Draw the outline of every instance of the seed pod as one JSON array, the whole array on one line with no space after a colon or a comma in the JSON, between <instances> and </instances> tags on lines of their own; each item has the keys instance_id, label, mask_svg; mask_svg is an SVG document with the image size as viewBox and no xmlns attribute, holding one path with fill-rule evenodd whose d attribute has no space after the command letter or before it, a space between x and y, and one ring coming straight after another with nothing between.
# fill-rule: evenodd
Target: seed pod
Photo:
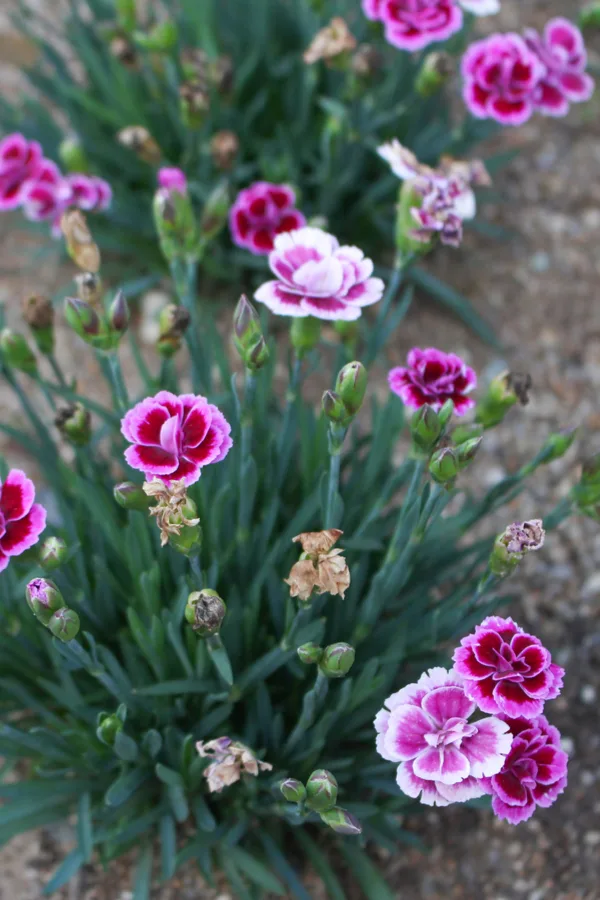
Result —
<instances>
[{"instance_id":1,"label":"seed pod","mask_svg":"<svg viewBox=\"0 0 600 900\"><path fill-rule=\"evenodd\" d=\"M77 446L84 446L89 443L91 436L91 415L81 402L76 402L60 409L59 409L55 417L55 424L60 432L68 441Z\"/></svg>"},{"instance_id":2,"label":"seed pod","mask_svg":"<svg viewBox=\"0 0 600 900\"><path fill-rule=\"evenodd\" d=\"M306 665L319 663L323 654L323 648L315 643L311 642L302 645L297 648L297 653L301 662Z\"/></svg>"},{"instance_id":3,"label":"seed pod","mask_svg":"<svg viewBox=\"0 0 600 900\"><path fill-rule=\"evenodd\" d=\"M36 578L29 582L26 588L26 598L28 605L33 613L44 625L48 625L55 611L62 608L64 604L64 600L61 593L55 583L48 579L42 578Z\"/></svg>"},{"instance_id":4,"label":"seed pod","mask_svg":"<svg viewBox=\"0 0 600 900\"><path fill-rule=\"evenodd\" d=\"M120 144L134 153L143 161L151 165L159 165L162 155L161 148L145 126L132 125L124 128L117 135L117 139Z\"/></svg>"},{"instance_id":5,"label":"seed pod","mask_svg":"<svg viewBox=\"0 0 600 900\"><path fill-rule=\"evenodd\" d=\"M100 306L102 298L102 282L100 276L96 273L88 272L79 273L75 276L74 280L77 286L77 291L79 299L93 307Z\"/></svg>"},{"instance_id":6,"label":"seed pod","mask_svg":"<svg viewBox=\"0 0 600 900\"><path fill-rule=\"evenodd\" d=\"M355 659L355 651L353 647L345 643L339 642L326 647L319 665L322 672L329 678L340 678L345 676L351 668Z\"/></svg>"},{"instance_id":7,"label":"seed pod","mask_svg":"<svg viewBox=\"0 0 600 900\"><path fill-rule=\"evenodd\" d=\"M20 334L8 328L4 328L0 333L0 350L6 364L10 367L18 370L30 375L34 375L37 371L37 361L35 356L24 337Z\"/></svg>"},{"instance_id":8,"label":"seed pod","mask_svg":"<svg viewBox=\"0 0 600 900\"><path fill-rule=\"evenodd\" d=\"M346 810L339 807L335 807L319 814L322 821L338 834L348 836L354 836L362 833L362 827L357 818Z\"/></svg>"},{"instance_id":9,"label":"seed pod","mask_svg":"<svg viewBox=\"0 0 600 900\"><path fill-rule=\"evenodd\" d=\"M202 529L197 516L197 505L188 497L185 503L181 508L179 512L174 513L171 517L171 524L177 525L181 523L179 534L172 532L169 536L169 544L179 552L187 556L194 555L200 551L202 540ZM187 525L184 521L197 520L199 524Z\"/></svg>"},{"instance_id":10,"label":"seed pod","mask_svg":"<svg viewBox=\"0 0 600 900\"><path fill-rule=\"evenodd\" d=\"M54 309L49 298L38 295L30 295L23 299L22 307L24 319L31 329L35 342L41 353L50 355L54 348Z\"/></svg>"},{"instance_id":11,"label":"seed pod","mask_svg":"<svg viewBox=\"0 0 600 900\"><path fill-rule=\"evenodd\" d=\"M117 503L123 508L127 510L147 511L150 504L150 499L144 491L142 486L129 481L125 481L116 485L113 490L113 495Z\"/></svg>"},{"instance_id":12,"label":"seed pod","mask_svg":"<svg viewBox=\"0 0 600 900\"><path fill-rule=\"evenodd\" d=\"M50 536L43 541L39 554L39 560L41 565L45 570L50 571L59 568L65 560L68 552L66 544L64 540L56 536Z\"/></svg>"},{"instance_id":13,"label":"seed pod","mask_svg":"<svg viewBox=\"0 0 600 900\"><path fill-rule=\"evenodd\" d=\"M333 808L337 800L338 788L338 783L332 773L324 769L320 769L314 771L310 776L306 785L307 803L312 810L319 811L324 811Z\"/></svg>"},{"instance_id":14,"label":"seed pod","mask_svg":"<svg viewBox=\"0 0 600 900\"><path fill-rule=\"evenodd\" d=\"M47 626L54 636L64 642L68 642L74 639L77 635L80 629L80 622L79 617L76 612L66 607L56 611L51 618Z\"/></svg>"},{"instance_id":15,"label":"seed pod","mask_svg":"<svg viewBox=\"0 0 600 900\"><path fill-rule=\"evenodd\" d=\"M200 637L207 637L218 633L226 614L226 605L220 596L213 590L202 590L190 594L185 609L185 618Z\"/></svg>"},{"instance_id":16,"label":"seed pod","mask_svg":"<svg viewBox=\"0 0 600 900\"><path fill-rule=\"evenodd\" d=\"M307 791L304 785L300 781L290 778L282 782L280 786L281 793L288 802L295 803L302 803L306 799Z\"/></svg>"},{"instance_id":17,"label":"seed pod","mask_svg":"<svg viewBox=\"0 0 600 900\"><path fill-rule=\"evenodd\" d=\"M348 414L352 417L356 415L360 409L363 403L366 391L368 379L367 371L363 364L357 361L349 363L343 367L338 376L336 383L335 390L345 407Z\"/></svg>"}]
</instances>

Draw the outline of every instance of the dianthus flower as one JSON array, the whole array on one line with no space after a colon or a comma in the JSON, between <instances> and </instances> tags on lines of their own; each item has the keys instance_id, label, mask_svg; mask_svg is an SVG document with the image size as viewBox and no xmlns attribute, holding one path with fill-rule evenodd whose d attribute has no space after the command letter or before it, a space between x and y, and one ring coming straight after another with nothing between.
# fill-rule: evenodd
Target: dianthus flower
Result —
<instances>
[{"instance_id":1,"label":"dianthus flower","mask_svg":"<svg viewBox=\"0 0 600 900\"><path fill-rule=\"evenodd\" d=\"M21 133L14 133L5 137L0 143L0 210L11 210L20 206L23 200L23 192L27 184L36 177L41 167L43 157L41 145L35 141L28 141Z\"/></svg>"},{"instance_id":2,"label":"dianthus flower","mask_svg":"<svg viewBox=\"0 0 600 900\"><path fill-rule=\"evenodd\" d=\"M536 109L548 116L563 116L568 112L570 103L583 102L590 98L594 90L594 81L585 71L587 63L587 55L581 31L570 21L561 17L550 20L546 25L542 35L533 29L526 29L524 35L525 41L530 50L539 58L545 69L545 73L539 82L534 95L534 101Z\"/></svg>"},{"instance_id":3,"label":"dianthus flower","mask_svg":"<svg viewBox=\"0 0 600 900\"><path fill-rule=\"evenodd\" d=\"M510 618L492 616L487 618L476 628L474 633L463 638L453 657L456 671L464 678L466 695L474 701L483 712L518 718L534 719L542 713L545 701L557 697L561 692L564 670L552 661L551 655L538 638L525 632Z\"/></svg>"},{"instance_id":4,"label":"dianthus flower","mask_svg":"<svg viewBox=\"0 0 600 900\"><path fill-rule=\"evenodd\" d=\"M125 452L125 458L130 466L143 472L149 480L156 477L167 483L183 479L187 487L198 480L205 465L222 461L229 451L233 443L230 437L231 427L219 409L200 395L186 394L177 396L167 391L161 391L153 397L146 398L126 413L121 423L122 434L132 445Z\"/></svg>"},{"instance_id":5,"label":"dianthus flower","mask_svg":"<svg viewBox=\"0 0 600 900\"><path fill-rule=\"evenodd\" d=\"M18 556L36 544L46 525L46 509L40 504L35 502L35 486L22 470L11 469L0 487L0 572L7 568L10 558Z\"/></svg>"},{"instance_id":6,"label":"dianthus flower","mask_svg":"<svg viewBox=\"0 0 600 900\"><path fill-rule=\"evenodd\" d=\"M476 387L477 381L475 372L461 358L454 354L448 354L434 348L421 349L413 348L408 354L406 367L396 367L389 372L388 379L391 390L401 398L406 406L416 410L427 404L438 412L447 400L453 400L455 413L460 416L475 405L475 400L468 394Z\"/></svg>"},{"instance_id":7,"label":"dianthus flower","mask_svg":"<svg viewBox=\"0 0 600 900\"><path fill-rule=\"evenodd\" d=\"M203 773L207 781L209 793L220 792L226 787L240 780L243 774L247 774L257 777L261 771L272 771L272 764L259 760L249 748L240 742L233 741L230 737L224 736L208 742L198 742L195 747L201 757L207 757L213 760Z\"/></svg>"},{"instance_id":8,"label":"dianthus flower","mask_svg":"<svg viewBox=\"0 0 600 900\"><path fill-rule=\"evenodd\" d=\"M176 167L164 167L158 170L157 180L159 187L169 190L173 190L183 194L187 191L187 179L185 173L180 169Z\"/></svg>"},{"instance_id":9,"label":"dianthus flower","mask_svg":"<svg viewBox=\"0 0 600 900\"><path fill-rule=\"evenodd\" d=\"M568 758L560 743L560 734L542 714L532 720L525 718L504 718L513 736L512 746L501 771L493 776L482 780L482 784L492 796L492 809L497 816L513 824L517 824L530 818L538 806L545 808L551 806L567 785L567 772Z\"/></svg>"},{"instance_id":10,"label":"dianthus flower","mask_svg":"<svg viewBox=\"0 0 600 900\"><path fill-rule=\"evenodd\" d=\"M362 7L365 14L369 19L381 21L384 25L386 41L400 49L411 51L420 50L434 42L444 41L461 29L463 24L463 9L477 15L488 15L499 11L499 0L362 0Z\"/></svg>"},{"instance_id":11,"label":"dianthus flower","mask_svg":"<svg viewBox=\"0 0 600 900\"><path fill-rule=\"evenodd\" d=\"M286 185L263 182L256 182L239 193L230 211L229 222L233 242L256 255L266 255L272 250L277 236L282 233L293 231L302 227L306 221L304 215L295 208L295 193L292 188Z\"/></svg>"},{"instance_id":12,"label":"dianthus flower","mask_svg":"<svg viewBox=\"0 0 600 900\"><path fill-rule=\"evenodd\" d=\"M502 770L511 746L512 738L507 724L494 716L472 721L477 705L465 695L463 679L455 672L436 667L423 674L417 682L406 687L388 697L375 720L377 751L384 759L399 763L396 781L403 792L427 805L445 806L453 802L461 802L481 796L486 792L480 780L485 776L493 776Z\"/></svg>"},{"instance_id":13,"label":"dianthus flower","mask_svg":"<svg viewBox=\"0 0 600 900\"><path fill-rule=\"evenodd\" d=\"M253 296L277 314L299 317L312 316L320 319L339 320L353 320L360 317L362 307L373 304L380 300L384 290L383 280L372 276L373 264L358 247L340 245L335 237L317 228L307 227L276 237L273 251L269 256L269 266L277 278L262 285Z\"/></svg>"}]
</instances>

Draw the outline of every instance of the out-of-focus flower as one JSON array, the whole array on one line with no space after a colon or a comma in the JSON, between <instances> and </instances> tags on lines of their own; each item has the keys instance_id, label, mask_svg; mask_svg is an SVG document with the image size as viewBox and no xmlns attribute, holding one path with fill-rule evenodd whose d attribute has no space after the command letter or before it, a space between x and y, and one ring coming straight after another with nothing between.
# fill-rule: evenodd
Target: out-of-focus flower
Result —
<instances>
[{"instance_id":1,"label":"out-of-focus flower","mask_svg":"<svg viewBox=\"0 0 600 900\"><path fill-rule=\"evenodd\" d=\"M345 20L340 16L332 18L331 22L316 34L303 56L304 62L308 65L324 60L328 63L338 60L343 54L347 54L355 49L357 45L357 41L351 33Z\"/></svg>"},{"instance_id":2,"label":"out-of-focus flower","mask_svg":"<svg viewBox=\"0 0 600 900\"><path fill-rule=\"evenodd\" d=\"M62 189L71 192L65 198L66 205L75 206L84 211L103 211L109 208L112 200L112 190L108 182L101 178L80 173L74 173L66 176Z\"/></svg>"},{"instance_id":3,"label":"out-of-focus flower","mask_svg":"<svg viewBox=\"0 0 600 900\"><path fill-rule=\"evenodd\" d=\"M451 77L454 73L454 60L448 53L441 51L437 52L430 52L424 59L415 81L415 90L420 96L427 97L436 94Z\"/></svg>"},{"instance_id":4,"label":"out-of-focus flower","mask_svg":"<svg viewBox=\"0 0 600 900\"><path fill-rule=\"evenodd\" d=\"M239 140L235 132L228 130L220 130L213 135L210 142L210 150L212 158L217 168L226 171L232 167L239 150Z\"/></svg>"},{"instance_id":5,"label":"out-of-focus flower","mask_svg":"<svg viewBox=\"0 0 600 900\"><path fill-rule=\"evenodd\" d=\"M355 75L364 78L368 78L374 75L382 69L384 62L382 54L374 45L365 43L358 46L351 59L351 68Z\"/></svg>"},{"instance_id":6,"label":"out-of-focus flower","mask_svg":"<svg viewBox=\"0 0 600 900\"><path fill-rule=\"evenodd\" d=\"M183 82L179 88L180 112L184 125L191 130L196 130L201 127L210 108L210 95L207 87L202 82L195 80Z\"/></svg>"},{"instance_id":7,"label":"out-of-focus flower","mask_svg":"<svg viewBox=\"0 0 600 900\"><path fill-rule=\"evenodd\" d=\"M385 759L399 764L396 781L403 792L427 805L445 806L453 802L462 802L482 796L486 792L480 779L500 773L511 746L512 736L506 723L493 716L470 722L477 705L466 695L463 680L456 672L437 667L423 674L418 681L391 695L375 718L377 752Z\"/></svg>"},{"instance_id":8,"label":"out-of-focus flower","mask_svg":"<svg viewBox=\"0 0 600 900\"><path fill-rule=\"evenodd\" d=\"M538 519L524 522L514 523L507 527L504 532L497 537L489 561L489 566L492 573L500 577L506 577L512 573L528 552L540 549L544 543L545 534L542 521Z\"/></svg>"},{"instance_id":9,"label":"out-of-focus flower","mask_svg":"<svg viewBox=\"0 0 600 900\"><path fill-rule=\"evenodd\" d=\"M35 545L46 526L46 509L40 504L35 502L35 488L33 483L20 469L11 469L0 487L0 573L8 566L10 558L18 556Z\"/></svg>"},{"instance_id":10,"label":"out-of-focus flower","mask_svg":"<svg viewBox=\"0 0 600 900\"><path fill-rule=\"evenodd\" d=\"M76 264L83 270L87 272L98 272L101 262L99 249L93 238L84 215L78 209L70 209L63 213L60 222L62 231L65 238L68 253Z\"/></svg>"},{"instance_id":11,"label":"out-of-focus flower","mask_svg":"<svg viewBox=\"0 0 600 900\"><path fill-rule=\"evenodd\" d=\"M158 478L167 483L183 479L188 486L198 480L203 466L222 461L229 451L233 443L230 437L231 427L219 409L200 395L186 394L177 396L167 391L161 391L154 396L146 398L126 413L121 423L121 430L124 436L133 445L125 451L125 459L132 468L140 470L149 478Z\"/></svg>"},{"instance_id":12,"label":"out-of-focus flower","mask_svg":"<svg viewBox=\"0 0 600 900\"><path fill-rule=\"evenodd\" d=\"M354 320L361 316L362 307L377 303L383 295L384 283L380 278L371 277L374 266L358 247L341 246L334 236L316 228L306 227L276 237L273 250L269 257L269 266L277 278L262 285L253 296L277 314L299 317L312 316L319 319L334 320Z\"/></svg>"},{"instance_id":13,"label":"out-of-focus flower","mask_svg":"<svg viewBox=\"0 0 600 900\"><path fill-rule=\"evenodd\" d=\"M514 718L534 718L542 713L545 701L559 696L562 686L564 670L552 661L551 655L538 638L525 632L510 618L492 616L487 618L476 628L474 633L463 638L453 657L456 671L465 679L465 690L468 697L474 701L483 712L508 716Z\"/></svg>"},{"instance_id":14,"label":"out-of-focus flower","mask_svg":"<svg viewBox=\"0 0 600 900\"><path fill-rule=\"evenodd\" d=\"M159 146L154 138L145 126L131 125L120 130L117 135L117 139L120 144L133 152L141 159L149 164L154 165L159 164L161 157L161 151Z\"/></svg>"},{"instance_id":15,"label":"out-of-focus flower","mask_svg":"<svg viewBox=\"0 0 600 900\"><path fill-rule=\"evenodd\" d=\"M504 125L519 125L528 120L535 108L538 88L547 70L538 55L531 50L519 35L512 33L493 35L470 45L462 59L461 68L464 81L463 98L472 115L479 119L492 118Z\"/></svg>"},{"instance_id":16,"label":"out-of-focus flower","mask_svg":"<svg viewBox=\"0 0 600 900\"><path fill-rule=\"evenodd\" d=\"M23 335L8 328L3 328L0 334L0 352L4 361L8 366L33 376L37 371L37 360L27 341Z\"/></svg>"},{"instance_id":17,"label":"out-of-focus flower","mask_svg":"<svg viewBox=\"0 0 600 900\"><path fill-rule=\"evenodd\" d=\"M476 387L477 379L475 372L459 356L431 348L424 349L414 348L408 354L406 367L396 367L389 372L388 379L391 390L400 397L407 407L418 409L426 404L438 413L448 400L452 400L455 413L460 416L473 407L476 401L468 395Z\"/></svg>"},{"instance_id":18,"label":"out-of-focus flower","mask_svg":"<svg viewBox=\"0 0 600 900\"><path fill-rule=\"evenodd\" d=\"M306 221L304 215L295 208L295 193L291 187L267 182L256 182L239 193L229 213L229 221L232 238L235 244L248 250L256 255L265 255L272 251L276 235L302 228Z\"/></svg>"},{"instance_id":19,"label":"out-of-focus flower","mask_svg":"<svg viewBox=\"0 0 600 900\"><path fill-rule=\"evenodd\" d=\"M369 19L382 21L384 25L386 41L400 49L411 51L420 50L434 42L444 41L463 27L463 9L476 15L488 15L499 11L499 0L362 0L362 7L365 14Z\"/></svg>"},{"instance_id":20,"label":"out-of-focus flower","mask_svg":"<svg viewBox=\"0 0 600 900\"><path fill-rule=\"evenodd\" d=\"M168 304L161 312L159 318L159 335L157 343L157 350L163 356L171 356L179 350L184 335L190 324L191 318L189 311L183 306L172 304Z\"/></svg>"},{"instance_id":21,"label":"out-of-focus flower","mask_svg":"<svg viewBox=\"0 0 600 900\"><path fill-rule=\"evenodd\" d=\"M516 825L530 818L538 806L545 808L551 806L563 791L567 783L568 756L561 747L559 731L549 723L545 716L541 715L532 720L525 718L504 718L513 736L512 746L501 771L492 777L483 779L483 784L492 796L492 809L498 817Z\"/></svg>"},{"instance_id":22,"label":"out-of-focus flower","mask_svg":"<svg viewBox=\"0 0 600 900\"><path fill-rule=\"evenodd\" d=\"M545 72L536 89L534 100L536 109L548 116L563 116L568 112L570 103L584 102L590 99L595 88L594 80L585 71L587 63L587 55L581 31L570 21L561 17L550 20L546 25L542 35L533 29L526 29L524 35L526 44L538 57L545 68Z\"/></svg>"},{"instance_id":23,"label":"out-of-focus flower","mask_svg":"<svg viewBox=\"0 0 600 900\"><path fill-rule=\"evenodd\" d=\"M151 481L143 483L143 491L146 496L155 500L157 504L149 510L151 516L155 516L161 535L161 546L165 546L173 535L179 537L185 527L192 528L199 525L200 519L196 516L190 517L187 508L190 502L187 496L187 487L184 479L174 480L167 484L156 476Z\"/></svg>"},{"instance_id":24,"label":"out-of-focus flower","mask_svg":"<svg viewBox=\"0 0 600 900\"><path fill-rule=\"evenodd\" d=\"M290 586L290 596L299 598L301 602L307 602L314 590L319 594L328 593L343 597L350 584L350 572L341 548L332 549L343 533L336 528L320 532L303 533L293 538L293 542L299 542L303 549L301 559L293 565L286 583Z\"/></svg>"},{"instance_id":25,"label":"out-of-focus flower","mask_svg":"<svg viewBox=\"0 0 600 900\"><path fill-rule=\"evenodd\" d=\"M62 435L73 444L77 446L84 446L89 443L91 436L91 416L89 410L84 407L81 402L75 402L58 410L54 420L56 426Z\"/></svg>"},{"instance_id":26,"label":"out-of-focus flower","mask_svg":"<svg viewBox=\"0 0 600 900\"><path fill-rule=\"evenodd\" d=\"M60 236L60 217L69 204L71 196L71 190L62 175L57 165L49 160L43 159L41 165L35 178L30 180L25 186L22 193L22 203L23 213L29 221L50 221L52 225L52 235L56 237Z\"/></svg>"},{"instance_id":27,"label":"out-of-focus flower","mask_svg":"<svg viewBox=\"0 0 600 900\"><path fill-rule=\"evenodd\" d=\"M158 170L157 178L158 186L170 191L175 191L182 194L186 193L187 189L187 179L185 174L180 168L174 167L164 167Z\"/></svg>"},{"instance_id":28,"label":"out-of-focus flower","mask_svg":"<svg viewBox=\"0 0 600 900\"><path fill-rule=\"evenodd\" d=\"M41 145L35 141L28 141L21 133L14 133L7 136L0 141L0 211L15 209L22 204L24 191L30 181L36 178L41 167L43 157Z\"/></svg>"},{"instance_id":29,"label":"out-of-focus flower","mask_svg":"<svg viewBox=\"0 0 600 900\"><path fill-rule=\"evenodd\" d=\"M196 748L200 756L213 760L203 773L208 783L209 792L220 792L226 787L240 780L242 775L246 774L257 777L261 771L272 771L272 764L259 760L249 748L240 742L234 741L228 737L224 736L208 742L197 742Z\"/></svg>"}]
</instances>

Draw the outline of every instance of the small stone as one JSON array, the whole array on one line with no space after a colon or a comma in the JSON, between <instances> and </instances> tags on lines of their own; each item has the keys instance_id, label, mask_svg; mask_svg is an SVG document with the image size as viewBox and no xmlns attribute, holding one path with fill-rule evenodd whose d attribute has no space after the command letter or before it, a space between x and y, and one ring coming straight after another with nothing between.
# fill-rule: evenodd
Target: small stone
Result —
<instances>
[{"instance_id":1,"label":"small stone","mask_svg":"<svg viewBox=\"0 0 600 900\"><path fill-rule=\"evenodd\" d=\"M597 846L600 842L600 831L594 830L584 833L584 841L588 846L593 847Z\"/></svg>"},{"instance_id":2,"label":"small stone","mask_svg":"<svg viewBox=\"0 0 600 900\"><path fill-rule=\"evenodd\" d=\"M562 748L567 754L570 758L574 754L575 750L575 745L573 739L567 736L561 736L561 741L560 741Z\"/></svg>"},{"instance_id":3,"label":"small stone","mask_svg":"<svg viewBox=\"0 0 600 900\"><path fill-rule=\"evenodd\" d=\"M534 272L541 273L546 272L550 266L550 257L548 253L539 250L538 252L534 253L530 260L530 267Z\"/></svg>"},{"instance_id":4,"label":"small stone","mask_svg":"<svg viewBox=\"0 0 600 900\"><path fill-rule=\"evenodd\" d=\"M588 578L583 585L581 593L584 598L588 599L600 595L600 570Z\"/></svg>"},{"instance_id":5,"label":"small stone","mask_svg":"<svg viewBox=\"0 0 600 900\"><path fill-rule=\"evenodd\" d=\"M582 687L580 693L580 697L581 701L587 705L592 705L596 702L597 693L595 688L592 684L587 684Z\"/></svg>"},{"instance_id":6,"label":"small stone","mask_svg":"<svg viewBox=\"0 0 600 900\"><path fill-rule=\"evenodd\" d=\"M590 771L585 770L581 772L580 778L581 784L585 787L591 787L595 783L596 779L596 775Z\"/></svg>"}]
</instances>

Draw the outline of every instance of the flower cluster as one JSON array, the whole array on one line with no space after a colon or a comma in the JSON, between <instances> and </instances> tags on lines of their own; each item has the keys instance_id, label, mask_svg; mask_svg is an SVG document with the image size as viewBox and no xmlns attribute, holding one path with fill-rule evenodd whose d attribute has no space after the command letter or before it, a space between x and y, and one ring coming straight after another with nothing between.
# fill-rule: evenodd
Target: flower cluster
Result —
<instances>
[{"instance_id":1,"label":"flower cluster","mask_svg":"<svg viewBox=\"0 0 600 900\"><path fill-rule=\"evenodd\" d=\"M415 347L408 354L406 367L395 367L388 373L388 380L391 390L401 398L406 406L415 410L427 405L438 413L446 401L452 400L456 415L462 415L475 406L475 401L469 394L476 387L477 379L475 371L458 356L452 353L448 354L434 348L420 349Z\"/></svg>"},{"instance_id":2,"label":"flower cluster","mask_svg":"<svg viewBox=\"0 0 600 900\"><path fill-rule=\"evenodd\" d=\"M524 632L512 619L489 617L455 651L453 669L434 668L423 674L419 680L388 697L375 720L377 750L384 759L398 763L397 782L402 791L428 805L442 806L492 794L494 813L515 824L532 816L537 806L550 806L566 786L567 756L560 746L560 735L542 714L544 701L558 696L562 683L563 670L551 661L550 654L537 638ZM489 715L476 718L478 711Z\"/></svg>"},{"instance_id":3,"label":"flower cluster","mask_svg":"<svg viewBox=\"0 0 600 900\"><path fill-rule=\"evenodd\" d=\"M235 244L248 250L256 255L266 255L272 251L277 235L302 228L306 221L304 215L295 208L295 194L292 188L286 185L274 184L267 182L256 182L239 193L230 211L229 218L231 235Z\"/></svg>"},{"instance_id":4,"label":"flower cluster","mask_svg":"<svg viewBox=\"0 0 600 900\"><path fill-rule=\"evenodd\" d=\"M46 524L46 509L40 504L35 502L35 488L33 483L20 469L11 469L0 487L0 572L6 569L11 557L19 556L38 542L40 534L44 531Z\"/></svg>"},{"instance_id":5,"label":"flower cluster","mask_svg":"<svg viewBox=\"0 0 600 900\"><path fill-rule=\"evenodd\" d=\"M522 37L513 33L495 34L470 46L462 59L462 72L464 81L463 96L468 109L477 118L492 118L505 125L521 125L536 111L549 116L563 116L568 112L570 103L583 102L590 98L594 89L594 81L586 72L587 58L582 34L574 24L563 18L555 18L548 22L542 35L532 29L527 29Z\"/></svg>"},{"instance_id":6,"label":"flower cluster","mask_svg":"<svg viewBox=\"0 0 600 900\"><path fill-rule=\"evenodd\" d=\"M86 211L103 211L110 206L112 195L110 186L104 179L80 173L63 175L57 165L44 157L40 144L35 141L28 141L21 133L14 133L4 138L0 143L0 210L22 209L25 217L31 221L50 221L54 238L60 236L60 219L65 210L73 206Z\"/></svg>"},{"instance_id":7,"label":"flower cluster","mask_svg":"<svg viewBox=\"0 0 600 900\"><path fill-rule=\"evenodd\" d=\"M499 9L499 0L362 0L362 7L365 14L369 19L383 22L386 40L391 44L403 50L414 51L420 50L432 43L446 40L461 29L463 25L463 10L478 15L488 15L496 13Z\"/></svg>"}]
</instances>

